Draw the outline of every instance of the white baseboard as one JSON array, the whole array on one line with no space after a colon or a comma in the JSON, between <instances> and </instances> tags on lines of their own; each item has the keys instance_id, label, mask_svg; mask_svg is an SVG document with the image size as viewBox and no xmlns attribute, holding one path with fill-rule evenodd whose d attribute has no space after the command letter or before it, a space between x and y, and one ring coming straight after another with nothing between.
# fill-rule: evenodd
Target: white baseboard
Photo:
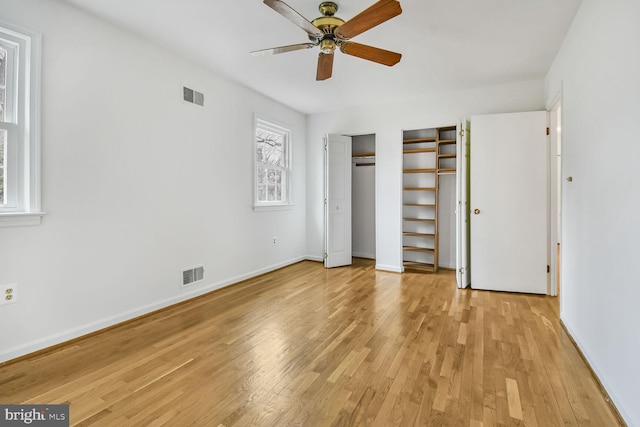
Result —
<instances>
[{"instance_id":1,"label":"white baseboard","mask_svg":"<svg viewBox=\"0 0 640 427\"><path fill-rule=\"evenodd\" d=\"M307 255L303 258L311 261L324 262L324 258L321 256L310 255Z\"/></svg>"},{"instance_id":2,"label":"white baseboard","mask_svg":"<svg viewBox=\"0 0 640 427\"><path fill-rule=\"evenodd\" d=\"M402 267L395 266L391 266L379 264L376 264L376 270L388 271L391 272L402 273L403 271Z\"/></svg>"},{"instance_id":3,"label":"white baseboard","mask_svg":"<svg viewBox=\"0 0 640 427\"><path fill-rule=\"evenodd\" d=\"M135 318L199 296L275 270L308 259L304 255L293 259L269 266L244 274L206 285L190 291L131 310L58 333L5 350L0 353L0 364L8 361L68 341Z\"/></svg>"}]
</instances>

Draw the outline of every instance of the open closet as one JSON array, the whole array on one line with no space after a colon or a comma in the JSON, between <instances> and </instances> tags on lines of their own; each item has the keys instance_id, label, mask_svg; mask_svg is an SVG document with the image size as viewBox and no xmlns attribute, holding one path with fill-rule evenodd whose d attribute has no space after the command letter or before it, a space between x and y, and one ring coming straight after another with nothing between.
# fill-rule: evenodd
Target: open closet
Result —
<instances>
[{"instance_id":1,"label":"open closet","mask_svg":"<svg viewBox=\"0 0 640 427\"><path fill-rule=\"evenodd\" d=\"M402 229L403 249L403 267L405 271L437 272L440 267L452 269L456 268L456 159L457 125L441 127L409 130L403 132L403 223Z\"/></svg>"},{"instance_id":2,"label":"open closet","mask_svg":"<svg viewBox=\"0 0 640 427\"><path fill-rule=\"evenodd\" d=\"M375 201L375 134L352 136L352 253L354 257L376 259Z\"/></svg>"}]
</instances>

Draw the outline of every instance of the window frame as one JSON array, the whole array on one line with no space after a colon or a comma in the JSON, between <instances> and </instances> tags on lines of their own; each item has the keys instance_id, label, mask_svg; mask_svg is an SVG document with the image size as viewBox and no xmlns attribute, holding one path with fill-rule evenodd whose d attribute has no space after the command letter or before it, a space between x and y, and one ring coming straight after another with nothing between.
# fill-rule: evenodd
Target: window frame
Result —
<instances>
[{"instance_id":1,"label":"window frame","mask_svg":"<svg viewBox=\"0 0 640 427\"><path fill-rule=\"evenodd\" d=\"M40 155L40 118L41 96L41 36L36 34L0 21L0 37L3 47L9 46L14 55L12 64L7 61L6 121L0 121L0 128L7 131L4 168L6 172L4 184L7 203L0 206L0 227L4 227L40 224L43 214L41 210Z\"/></svg>"},{"instance_id":2,"label":"window frame","mask_svg":"<svg viewBox=\"0 0 640 427\"><path fill-rule=\"evenodd\" d=\"M292 193L292 129L286 125L259 115L255 115L254 120L252 149L253 151L253 207L254 211L258 211L288 209L293 206ZM259 189L258 174L259 167L267 164L259 161L257 154L257 133L258 129L263 129L269 132L277 133L282 135L284 139L283 146L285 165L282 167L275 167L285 172L282 184L284 187L283 196L284 200L278 201L262 201L258 200Z\"/></svg>"}]
</instances>

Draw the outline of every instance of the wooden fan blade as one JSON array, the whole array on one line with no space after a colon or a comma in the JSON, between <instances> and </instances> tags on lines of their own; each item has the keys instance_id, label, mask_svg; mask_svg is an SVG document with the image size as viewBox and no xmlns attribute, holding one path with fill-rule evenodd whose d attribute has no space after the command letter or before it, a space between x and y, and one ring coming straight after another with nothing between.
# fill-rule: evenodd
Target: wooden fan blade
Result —
<instances>
[{"instance_id":1,"label":"wooden fan blade","mask_svg":"<svg viewBox=\"0 0 640 427\"><path fill-rule=\"evenodd\" d=\"M337 29L335 33L340 39L349 39L382 23L402 13L402 10L399 2L395 0L380 0L351 19Z\"/></svg>"},{"instance_id":2,"label":"wooden fan blade","mask_svg":"<svg viewBox=\"0 0 640 427\"><path fill-rule=\"evenodd\" d=\"M319 81L328 79L332 76L332 72L334 53L329 54L319 53L316 81Z\"/></svg>"},{"instance_id":3,"label":"wooden fan blade","mask_svg":"<svg viewBox=\"0 0 640 427\"><path fill-rule=\"evenodd\" d=\"M402 55L398 53L370 46L352 42L343 42L340 49L343 53L360 58L378 63L389 66L392 66L398 63L401 59Z\"/></svg>"},{"instance_id":4,"label":"wooden fan blade","mask_svg":"<svg viewBox=\"0 0 640 427\"><path fill-rule=\"evenodd\" d=\"M250 54L255 56L272 55L277 54L299 50L312 48L317 45L313 43L302 43L300 44L290 45L272 48L259 50L250 52Z\"/></svg>"},{"instance_id":5,"label":"wooden fan blade","mask_svg":"<svg viewBox=\"0 0 640 427\"><path fill-rule=\"evenodd\" d=\"M323 36L323 32L318 29L310 22L286 3L280 0L264 0L264 4L265 4L286 18L291 22L311 35L320 38Z\"/></svg>"}]
</instances>

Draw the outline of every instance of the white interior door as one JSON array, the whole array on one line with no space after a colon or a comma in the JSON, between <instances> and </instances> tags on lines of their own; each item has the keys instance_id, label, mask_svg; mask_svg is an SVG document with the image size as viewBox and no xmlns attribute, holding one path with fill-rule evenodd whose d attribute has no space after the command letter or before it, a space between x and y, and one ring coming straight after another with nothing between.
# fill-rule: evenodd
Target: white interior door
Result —
<instances>
[{"instance_id":1,"label":"white interior door","mask_svg":"<svg viewBox=\"0 0 640 427\"><path fill-rule=\"evenodd\" d=\"M472 116L473 138L470 155L471 237L471 286L475 289L481 289L542 294L547 294L547 141L546 130L548 118L546 111L508 114Z\"/></svg>"},{"instance_id":2,"label":"white interior door","mask_svg":"<svg viewBox=\"0 0 640 427\"><path fill-rule=\"evenodd\" d=\"M470 128L469 123L465 118L458 126L457 132L456 157L456 198L457 202L456 209L456 280L459 288L465 288L469 286L470 282L470 278L469 235L470 231L469 224L469 160Z\"/></svg>"},{"instance_id":3,"label":"white interior door","mask_svg":"<svg viewBox=\"0 0 640 427\"><path fill-rule=\"evenodd\" d=\"M350 137L328 134L325 139L325 267L329 268L352 264L352 229L351 206L351 173L352 141Z\"/></svg>"},{"instance_id":4,"label":"white interior door","mask_svg":"<svg viewBox=\"0 0 640 427\"><path fill-rule=\"evenodd\" d=\"M550 295L557 296L559 288L559 246L561 242L561 130L561 101L559 98L549 111L549 126L550 130L549 141L550 148L549 157L549 230L548 241L549 245L550 285Z\"/></svg>"}]
</instances>

